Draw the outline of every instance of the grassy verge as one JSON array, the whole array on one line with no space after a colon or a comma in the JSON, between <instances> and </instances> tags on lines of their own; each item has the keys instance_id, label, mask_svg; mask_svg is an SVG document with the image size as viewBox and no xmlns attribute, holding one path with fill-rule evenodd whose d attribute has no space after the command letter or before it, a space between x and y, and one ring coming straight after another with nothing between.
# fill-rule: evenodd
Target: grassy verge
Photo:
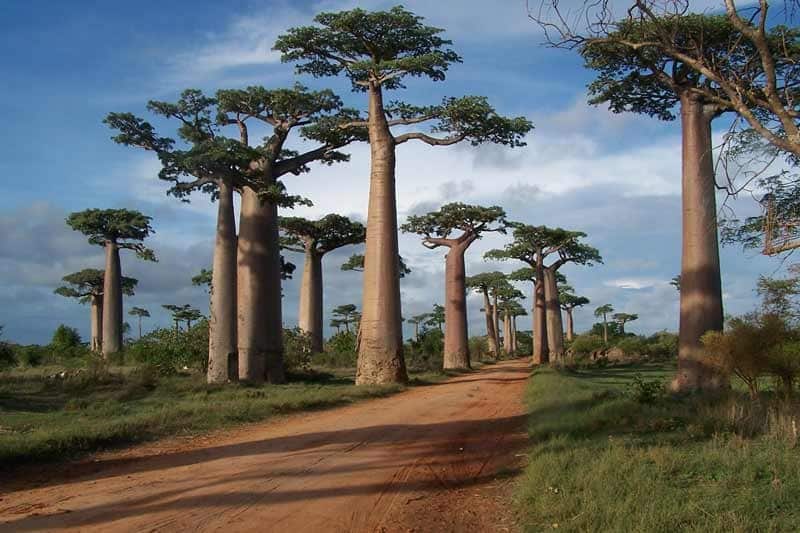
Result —
<instances>
[{"instance_id":1,"label":"grassy verge","mask_svg":"<svg viewBox=\"0 0 800 533\"><path fill-rule=\"evenodd\" d=\"M527 468L518 491L518 502L528 531L695 531L699 532L796 531L800 522L800 452L797 447L796 405L784 406L782 418L763 405L753 406L738 391L718 399L657 397L649 404L638 402L636 392L642 389L633 385L638 375L646 381L664 380L675 371L667 364L570 372L545 369L537 371L527 390L532 447Z\"/></svg>"},{"instance_id":2,"label":"grassy verge","mask_svg":"<svg viewBox=\"0 0 800 533\"><path fill-rule=\"evenodd\" d=\"M400 385L368 386L356 387L353 383L353 371L346 369L327 370L294 377L287 385L244 386L240 385L208 386L201 374L158 377L148 372L129 368L113 368L107 372L88 371L63 379L51 379L47 376L64 369L55 367L0 373L0 469L33 462L63 460L108 447L119 446L170 435L195 434L244 423L264 420L274 415L335 406L364 399L390 395L406 388ZM446 379L450 375L440 372L412 373L411 385L423 385Z\"/></svg>"}]
</instances>

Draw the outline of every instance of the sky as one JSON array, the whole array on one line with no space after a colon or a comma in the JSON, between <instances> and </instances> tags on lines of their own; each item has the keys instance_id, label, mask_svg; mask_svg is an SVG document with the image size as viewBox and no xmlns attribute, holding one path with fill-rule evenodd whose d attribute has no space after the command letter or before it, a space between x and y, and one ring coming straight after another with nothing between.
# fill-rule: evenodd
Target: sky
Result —
<instances>
[{"instance_id":1,"label":"sky","mask_svg":"<svg viewBox=\"0 0 800 533\"><path fill-rule=\"evenodd\" d=\"M73 326L88 338L89 307L52 293L64 275L87 267L103 268L103 252L64 224L68 213L88 208L132 208L153 217L155 235L147 241L160 260L149 264L123 252L123 274L140 279L136 295L125 300L126 313L134 305L151 310L144 330L171 323L161 304L190 304L207 311L208 294L189 280L210 263L216 206L199 192L186 204L166 195L167 186L156 177L160 166L152 155L115 144L102 120L109 111L129 111L150 119L163 134L174 136L173 126L147 116L147 100L175 100L184 88L199 88L211 94L218 89L262 85L269 88L286 87L297 81L314 88L330 87L350 106L365 108L365 95L351 92L345 79L316 79L299 75L271 49L276 37L291 26L309 24L316 13L350 8L385 9L395 2L332 0L310 1L237 0L214 2L205 0L116 2L81 0L66 2L8 0L0 4L0 211L0 321L5 339L22 343L46 343L59 323ZM460 145L439 148L410 142L397 148L397 194L400 221L452 201L503 206L513 221L585 231L588 243L600 249L605 263L592 267L565 266L562 270L577 293L588 297L592 304L575 312L578 331L591 328L593 308L610 302L617 311L640 315L625 328L641 334L677 329L678 293L668 282L680 269L680 139L677 125L631 114L616 115L587 103L586 86L593 78L575 52L544 47L541 31L527 16L525 0L480 1L474 0L410 1L403 5L445 31L464 63L453 66L444 82L410 80L407 89L387 96L421 105L439 102L443 96L486 95L501 114L528 117L536 125L523 148ZM315 205L281 212L315 219L333 211L363 221L366 217L369 169L368 146L353 145L350 163L314 167L310 173L285 179L289 192L308 197ZM423 248L418 236L401 235L400 250L413 272L401 281L404 317L419 314L444 301L444 251ZM780 275L784 261L727 246L721 251L725 312L733 315L756 307L755 281L759 275ZM339 270L349 255L363 250L353 245L330 254L324 260L326 324L334 306L361 301L361 274ZM507 237L493 234L476 242L467 253L467 275L489 270L511 271L523 265L482 261L483 252L507 243ZM289 254L299 273L284 285L284 321L287 328L296 324L302 256ZM480 297L469 296L470 334L483 333ZM739 217L758 212L758 205L750 196L727 201ZM691 3L698 10L721 9L721 0ZM716 121L715 139L725 131L725 120ZM531 286L519 284L529 298L523 305L530 307Z\"/></svg>"}]
</instances>

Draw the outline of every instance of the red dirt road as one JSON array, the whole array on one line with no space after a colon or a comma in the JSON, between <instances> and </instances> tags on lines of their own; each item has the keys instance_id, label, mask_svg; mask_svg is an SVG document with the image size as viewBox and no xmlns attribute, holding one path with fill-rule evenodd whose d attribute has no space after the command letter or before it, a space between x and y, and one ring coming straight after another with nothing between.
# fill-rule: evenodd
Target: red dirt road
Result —
<instances>
[{"instance_id":1,"label":"red dirt road","mask_svg":"<svg viewBox=\"0 0 800 533\"><path fill-rule=\"evenodd\" d=\"M522 392L531 367L525 360L502 363L434 385L416 388L391 397L368 401L341 408L292 416L202 438L172 439L99 456L79 464L53 468L47 480L24 487L0 487L0 531L226 531L348 532L399 531L513 531L515 527L508 507L509 475L518 469L526 440Z\"/></svg>"}]
</instances>

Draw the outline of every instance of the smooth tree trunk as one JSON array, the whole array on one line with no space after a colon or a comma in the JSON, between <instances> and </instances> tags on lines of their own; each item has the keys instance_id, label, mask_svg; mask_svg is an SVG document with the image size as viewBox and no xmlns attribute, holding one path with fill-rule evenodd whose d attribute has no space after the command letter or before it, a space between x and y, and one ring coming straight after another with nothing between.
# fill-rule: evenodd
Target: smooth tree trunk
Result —
<instances>
[{"instance_id":1,"label":"smooth tree trunk","mask_svg":"<svg viewBox=\"0 0 800 533\"><path fill-rule=\"evenodd\" d=\"M714 114L699 99L685 93L681 98L682 150L682 253L680 303L678 372L671 385L675 392L718 389L724 385L724 380L705 360L700 338L706 331L721 331L723 326L723 312L715 195L716 191L712 149L711 124Z\"/></svg>"},{"instance_id":2,"label":"smooth tree trunk","mask_svg":"<svg viewBox=\"0 0 800 533\"><path fill-rule=\"evenodd\" d=\"M566 337L568 341L572 341L575 335L574 330L574 323L573 310L574 309L570 308L565 310L566 314Z\"/></svg>"},{"instance_id":3,"label":"smooth tree trunk","mask_svg":"<svg viewBox=\"0 0 800 533\"><path fill-rule=\"evenodd\" d=\"M536 255L537 259L534 267L536 271L535 277L533 302L534 300L533 317L533 360L534 364L545 364L549 362L549 356L547 332L546 317L546 303L543 258L541 250Z\"/></svg>"},{"instance_id":4,"label":"smooth tree trunk","mask_svg":"<svg viewBox=\"0 0 800 533\"><path fill-rule=\"evenodd\" d=\"M505 355L507 356L511 355L512 351L512 343L511 322L511 318L508 312L503 313L503 350Z\"/></svg>"},{"instance_id":5,"label":"smooth tree trunk","mask_svg":"<svg viewBox=\"0 0 800 533\"><path fill-rule=\"evenodd\" d=\"M140 315L138 318L138 339L141 340L142 336L142 318Z\"/></svg>"},{"instance_id":6,"label":"smooth tree trunk","mask_svg":"<svg viewBox=\"0 0 800 533\"><path fill-rule=\"evenodd\" d=\"M300 292L298 325L301 330L310 335L313 353L319 353L323 351L323 306L322 255L312 247L307 247L305 255L304 266Z\"/></svg>"},{"instance_id":7,"label":"smooth tree trunk","mask_svg":"<svg viewBox=\"0 0 800 533\"><path fill-rule=\"evenodd\" d=\"M380 85L372 84L369 88L369 107L368 128L371 157L370 184L364 264L361 329L356 378L356 385L406 382L408 378L403 353L398 252L398 237L395 180L395 144L385 116Z\"/></svg>"},{"instance_id":8,"label":"smooth tree trunk","mask_svg":"<svg viewBox=\"0 0 800 533\"><path fill-rule=\"evenodd\" d=\"M237 297L239 309L238 314L238 330L239 380L260 384L266 379L272 383L284 383L281 294L281 272L278 236L277 209L274 204L260 201L256 192L249 188L243 188L240 221L240 230L237 249L238 273Z\"/></svg>"},{"instance_id":9,"label":"smooth tree trunk","mask_svg":"<svg viewBox=\"0 0 800 533\"><path fill-rule=\"evenodd\" d=\"M238 379L237 332L237 242L234 209L233 187L225 181L220 181L217 222L212 270L212 284L209 326L209 355L207 375L207 383L222 383Z\"/></svg>"},{"instance_id":10,"label":"smooth tree trunk","mask_svg":"<svg viewBox=\"0 0 800 533\"><path fill-rule=\"evenodd\" d=\"M484 306L487 336L487 341L490 352L495 360L499 355L495 326L495 322L493 316L493 308L490 302L488 290L484 289L483 292Z\"/></svg>"},{"instance_id":11,"label":"smooth tree trunk","mask_svg":"<svg viewBox=\"0 0 800 533\"><path fill-rule=\"evenodd\" d=\"M511 345L512 355L516 355L518 350L517 337L517 333L516 316L512 316L511 321Z\"/></svg>"},{"instance_id":12,"label":"smooth tree trunk","mask_svg":"<svg viewBox=\"0 0 800 533\"><path fill-rule=\"evenodd\" d=\"M465 264L464 257L466 246L456 244L450 247L446 257L445 278L445 321L443 365L443 369L470 369L470 358L468 340L465 276Z\"/></svg>"},{"instance_id":13,"label":"smooth tree trunk","mask_svg":"<svg viewBox=\"0 0 800 533\"><path fill-rule=\"evenodd\" d=\"M90 297L90 312L91 336L90 347L93 352L100 352L102 349L102 334L103 312L103 294L92 294Z\"/></svg>"},{"instance_id":14,"label":"smooth tree trunk","mask_svg":"<svg viewBox=\"0 0 800 533\"><path fill-rule=\"evenodd\" d=\"M544 268L545 294L546 326L548 347L551 356L557 359L562 357L564 350L563 327L560 304L558 294L555 272L550 268Z\"/></svg>"},{"instance_id":15,"label":"smooth tree trunk","mask_svg":"<svg viewBox=\"0 0 800 533\"><path fill-rule=\"evenodd\" d=\"M605 314L603 316L603 334L604 344L608 344L608 333L607 320Z\"/></svg>"},{"instance_id":16,"label":"smooth tree trunk","mask_svg":"<svg viewBox=\"0 0 800 533\"><path fill-rule=\"evenodd\" d=\"M498 303L498 295L495 291L493 298L492 314L494 326L494 342L497 349L497 357L499 357L501 344L500 339L500 334L501 328L499 312Z\"/></svg>"},{"instance_id":17,"label":"smooth tree trunk","mask_svg":"<svg viewBox=\"0 0 800 533\"><path fill-rule=\"evenodd\" d=\"M113 240L108 240L105 245L106 259L106 264L104 277L102 329L102 352L104 356L119 352L122 348L122 332L123 308L121 286L121 269L118 243Z\"/></svg>"}]
</instances>

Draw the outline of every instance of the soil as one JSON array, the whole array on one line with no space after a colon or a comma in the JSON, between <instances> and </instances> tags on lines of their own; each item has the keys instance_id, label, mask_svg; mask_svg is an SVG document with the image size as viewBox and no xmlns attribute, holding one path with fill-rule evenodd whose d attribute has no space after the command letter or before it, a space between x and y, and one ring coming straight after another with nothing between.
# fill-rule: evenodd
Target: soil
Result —
<instances>
[{"instance_id":1,"label":"soil","mask_svg":"<svg viewBox=\"0 0 800 533\"><path fill-rule=\"evenodd\" d=\"M523 390L531 368L528 359L495 364L435 385L417 387L393 396L329 410L299 414L200 437L167 439L127 449L98 454L82 461L29 472L0 483L0 531L203 531L374 532L517 531L510 498L516 474L522 469L527 442Z\"/></svg>"}]
</instances>

